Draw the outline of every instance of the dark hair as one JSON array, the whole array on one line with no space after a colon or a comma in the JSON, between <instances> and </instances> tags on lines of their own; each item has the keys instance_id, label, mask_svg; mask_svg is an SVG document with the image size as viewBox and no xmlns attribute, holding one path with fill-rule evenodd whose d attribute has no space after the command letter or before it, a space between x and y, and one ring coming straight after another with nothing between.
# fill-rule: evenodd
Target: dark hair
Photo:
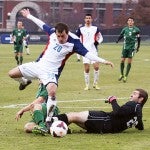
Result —
<instances>
[{"instance_id":1,"label":"dark hair","mask_svg":"<svg viewBox=\"0 0 150 150\"><path fill-rule=\"evenodd\" d=\"M128 17L127 21L128 20L130 19L134 20L134 18L132 17Z\"/></svg>"},{"instance_id":2,"label":"dark hair","mask_svg":"<svg viewBox=\"0 0 150 150\"><path fill-rule=\"evenodd\" d=\"M62 33L64 31L66 31L67 35L69 31L69 30L68 26L64 23L57 23L55 27L55 31L59 31L57 32Z\"/></svg>"},{"instance_id":3,"label":"dark hair","mask_svg":"<svg viewBox=\"0 0 150 150\"><path fill-rule=\"evenodd\" d=\"M89 14L84 15L87 16L91 16L92 18L92 15L88 13Z\"/></svg>"},{"instance_id":4,"label":"dark hair","mask_svg":"<svg viewBox=\"0 0 150 150\"><path fill-rule=\"evenodd\" d=\"M148 94L147 91L146 91L142 89L136 89L136 91L139 91L139 98L141 98L142 96L143 100L141 104L143 106L146 102L148 98Z\"/></svg>"}]
</instances>

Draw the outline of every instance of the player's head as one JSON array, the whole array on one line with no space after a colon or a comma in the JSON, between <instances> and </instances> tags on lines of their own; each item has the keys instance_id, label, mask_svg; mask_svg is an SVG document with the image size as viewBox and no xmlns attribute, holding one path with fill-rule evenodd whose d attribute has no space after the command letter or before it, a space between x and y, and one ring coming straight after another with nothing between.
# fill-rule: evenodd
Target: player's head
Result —
<instances>
[{"instance_id":1,"label":"player's head","mask_svg":"<svg viewBox=\"0 0 150 150\"><path fill-rule=\"evenodd\" d=\"M132 17L130 17L127 19L127 23L129 27L132 27L134 24L134 18Z\"/></svg>"},{"instance_id":2,"label":"player's head","mask_svg":"<svg viewBox=\"0 0 150 150\"><path fill-rule=\"evenodd\" d=\"M139 91L139 98L142 98L143 99L141 103L142 105L143 106L146 102L148 98L148 94L147 91L146 91L142 89L136 89L136 91Z\"/></svg>"},{"instance_id":3,"label":"player's head","mask_svg":"<svg viewBox=\"0 0 150 150\"><path fill-rule=\"evenodd\" d=\"M84 23L88 25L92 23L92 15L90 14L86 14L85 17L84 21L86 22Z\"/></svg>"},{"instance_id":4,"label":"player's head","mask_svg":"<svg viewBox=\"0 0 150 150\"><path fill-rule=\"evenodd\" d=\"M17 27L18 29L22 29L23 22L22 21L18 21L17 23Z\"/></svg>"},{"instance_id":5,"label":"player's head","mask_svg":"<svg viewBox=\"0 0 150 150\"><path fill-rule=\"evenodd\" d=\"M141 89L135 89L135 91L133 91L130 97L131 100L136 102L141 103L142 106L145 104L148 98L148 94L145 90Z\"/></svg>"},{"instance_id":6,"label":"player's head","mask_svg":"<svg viewBox=\"0 0 150 150\"><path fill-rule=\"evenodd\" d=\"M60 44L63 44L67 42L68 37L69 29L67 25L63 23L57 23L55 27L55 32L58 40Z\"/></svg>"}]
</instances>

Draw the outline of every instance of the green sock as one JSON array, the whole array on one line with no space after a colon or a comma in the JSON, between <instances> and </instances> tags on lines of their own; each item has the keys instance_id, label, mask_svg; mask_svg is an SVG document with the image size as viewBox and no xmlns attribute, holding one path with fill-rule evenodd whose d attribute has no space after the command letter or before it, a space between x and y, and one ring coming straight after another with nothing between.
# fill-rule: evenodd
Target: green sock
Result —
<instances>
[{"instance_id":1,"label":"green sock","mask_svg":"<svg viewBox=\"0 0 150 150\"><path fill-rule=\"evenodd\" d=\"M126 75L124 76L128 76L129 73L131 68L131 63L128 63L127 66L126 71Z\"/></svg>"},{"instance_id":2,"label":"green sock","mask_svg":"<svg viewBox=\"0 0 150 150\"><path fill-rule=\"evenodd\" d=\"M121 62L120 65L120 69L122 77L124 74L124 62Z\"/></svg>"},{"instance_id":3,"label":"green sock","mask_svg":"<svg viewBox=\"0 0 150 150\"><path fill-rule=\"evenodd\" d=\"M15 56L16 61L18 61L18 56Z\"/></svg>"},{"instance_id":4,"label":"green sock","mask_svg":"<svg viewBox=\"0 0 150 150\"><path fill-rule=\"evenodd\" d=\"M20 66L22 64L23 60L23 56L20 56Z\"/></svg>"},{"instance_id":5,"label":"green sock","mask_svg":"<svg viewBox=\"0 0 150 150\"><path fill-rule=\"evenodd\" d=\"M33 119L35 122L37 124L41 127L45 128L46 127L44 121L44 116L42 111L40 110L35 110L33 113Z\"/></svg>"}]
</instances>

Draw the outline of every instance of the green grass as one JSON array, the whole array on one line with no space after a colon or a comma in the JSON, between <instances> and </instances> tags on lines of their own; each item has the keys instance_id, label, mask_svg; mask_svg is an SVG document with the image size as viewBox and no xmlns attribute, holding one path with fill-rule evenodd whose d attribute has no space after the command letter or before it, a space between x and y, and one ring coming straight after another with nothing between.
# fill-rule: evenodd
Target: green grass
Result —
<instances>
[{"instance_id":1,"label":"green grass","mask_svg":"<svg viewBox=\"0 0 150 150\"><path fill-rule=\"evenodd\" d=\"M147 102L143 110L143 117L145 128L142 132L135 129L130 129L118 134L86 134L85 131L75 125L71 125L71 129L73 130L73 134L68 135L63 138L54 138L50 136L36 136L32 134L24 133L23 128L25 123L31 120L30 113L26 113L17 123L15 117L16 112L21 108L21 106L4 108L6 106L21 104L27 104L34 100L39 82L35 80L25 91L19 91L18 88L19 84L12 79L8 77L8 71L12 68L16 66L16 63L13 56L12 45L4 45L0 44L0 96L0 149L5 150L9 150L13 149L18 150L27 150L29 149L34 150L47 149L55 150L59 149L64 150L84 150L82 149L91 150L99 149L106 150L134 150L132 149L141 150L148 150L150 146L149 138L150 140L150 101ZM58 106L60 107L61 113L73 111L80 111L89 109L93 109L109 111L111 110L111 105L104 103L103 99L107 98L110 95L115 95L120 98L126 97L126 99L117 100L120 105L127 101L130 94L135 88L145 88L150 94L150 45L141 45L140 52L136 54L133 60L131 71L127 83L124 83L117 81L120 74L119 69L120 57L122 45L120 44L103 44L100 48L99 52L101 57L111 60L115 65L114 69L110 68L109 66L101 65L100 70L100 85L101 89L97 91L91 88L91 91L84 91L83 65L82 62L76 62L76 55L72 56L68 61L60 78L57 92ZM30 45L31 55L28 56L24 54L24 62L34 61L45 46L43 45ZM91 86L93 79L93 69L91 65Z\"/></svg>"}]
</instances>

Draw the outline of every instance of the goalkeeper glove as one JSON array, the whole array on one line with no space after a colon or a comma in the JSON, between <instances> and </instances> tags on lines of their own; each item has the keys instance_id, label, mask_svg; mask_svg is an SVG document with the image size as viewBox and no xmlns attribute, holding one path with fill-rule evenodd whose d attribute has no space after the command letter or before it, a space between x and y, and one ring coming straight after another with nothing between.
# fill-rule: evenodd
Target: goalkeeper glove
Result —
<instances>
[{"instance_id":1,"label":"goalkeeper glove","mask_svg":"<svg viewBox=\"0 0 150 150\"><path fill-rule=\"evenodd\" d=\"M112 103L112 102L117 100L117 97L115 96L109 96L107 100L106 99L105 103Z\"/></svg>"}]
</instances>

